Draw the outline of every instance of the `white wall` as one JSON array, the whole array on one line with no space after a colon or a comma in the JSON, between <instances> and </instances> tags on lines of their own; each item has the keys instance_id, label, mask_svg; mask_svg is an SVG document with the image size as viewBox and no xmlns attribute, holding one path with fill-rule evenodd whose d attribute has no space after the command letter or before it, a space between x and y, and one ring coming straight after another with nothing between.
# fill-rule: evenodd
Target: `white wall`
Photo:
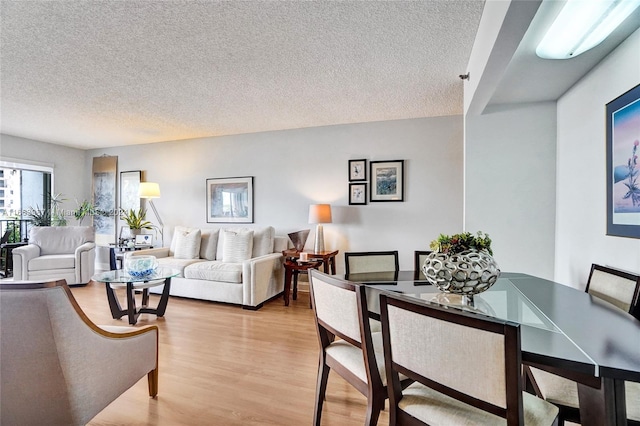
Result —
<instances>
[{"instance_id":1,"label":"white wall","mask_svg":"<svg viewBox=\"0 0 640 426\"><path fill-rule=\"evenodd\" d=\"M553 278L555 217L556 115L555 103L541 103L528 105L510 106L504 111L496 111L478 116L470 115L466 116L465 156L465 230L472 232L481 230L490 234L495 258L502 270L527 273L545 278Z\"/></svg>"},{"instance_id":2,"label":"white wall","mask_svg":"<svg viewBox=\"0 0 640 426\"><path fill-rule=\"evenodd\" d=\"M164 222L167 234L177 225L198 227L217 226L206 222L205 207L205 182L207 178L254 176L254 226L274 225L279 236L303 229L314 229L314 225L307 224L309 204L323 202L332 204L333 223L324 225L326 249L339 249L338 270L343 271L343 251L400 250L400 268L413 269L413 250L427 248L430 241L440 233L460 232L462 227L462 116L443 117L332 126L170 142L86 151L84 180L89 180L92 158L105 154L118 156L118 171L141 170L146 171L146 180L160 183L162 197L154 202ZM361 206L348 206L348 159L362 159L371 160L405 160L405 202L379 202ZM307 248L313 245L313 231L307 242ZM165 235L165 245L169 243L171 236ZM153 213L149 212L146 218L154 220Z\"/></svg>"},{"instance_id":3,"label":"white wall","mask_svg":"<svg viewBox=\"0 0 640 426\"><path fill-rule=\"evenodd\" d=\"M557 206L557 225L555 275L557 280L584 289L591 263L597 263L640 273L640 240L606 235L606 193L605 104L640 83L640 30L638 30L597 66L558 101Z\"/></svg>"},{"instance_id":4,"label":"white wall","mask_svg":"<svg viewBox=\"0 0 640 426\"><path fill-rule=\"evenodd\" d=\"M67 210L72 210L76 208L75 200L89 199L91 192L91 184L87 186L84 178L91 169L85 169L86 162L84 150L66 147L3 134L0 134L0 158L4 160L8 159L20 161L30 164L36 163L42 165L53 166L54 172L53 193L62 193L66 200L61 207ZM68 224L75 225L75 219L71 219Z\"/></svg>"}]
</instances>

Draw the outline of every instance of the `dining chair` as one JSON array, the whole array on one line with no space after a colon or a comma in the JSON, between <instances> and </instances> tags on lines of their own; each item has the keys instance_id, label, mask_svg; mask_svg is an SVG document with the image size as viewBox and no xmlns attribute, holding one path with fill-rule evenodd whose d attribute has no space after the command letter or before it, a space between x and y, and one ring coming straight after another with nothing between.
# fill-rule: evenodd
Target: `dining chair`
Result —
<instances>
[{"instance_id":1,"label":"dining chair","mask_svg":"<svg viewBox=\"0 0 640 426\"><path fill-rule=\"evenodd\" d=\"M452 310L382 293L380 302L384 353L390 406L389 425L465 424L488 425L505 424L510 425L552 425L557 423L558 407L523 391L521 369L520 324ZM403 390L400 384L401 373L416 381Z\"/></svg>"},{"instance_id":2,"label":"dining chair","mask_svg":"<svg viewBox=\"0 0 640 426\"><path fill-rule=\"evenodd\" d=\"M315 400L314 425L320 426L323 403L325 398L329 373L331 369L346 380L367 398L366 425L376 425L380 412L384 407L387 394L382 345L382 337L380 332L371 332L368 317L368 309L364 286L331 276L316 270L310 270L310 284L312 304L320 346L320 353Z\"/></svg>"},{"instance_id":3,"label":"dining chair","mask_svg":"<svg viewBox=\"0 0 640 426\"><path fill-rule=\"evenodd\" d=\"M345 252L345 270L346 274L360 273L379 272L398 271L399 269L398 251L373 251L371 252Z\"/></svg>"},{"instance_id":4,"label":"dining chair","mask_svg":"<svg viewBox=\"0 0 640 426\"><path fill-rule=\"evenodd\" d=\"M6 249L5 246L7 244L11 234L11 229L6 229L5 232L0 239L0 272L4 277L8 276L9 263L9 257L8 253L10 251Z\"/></svg>"},{"instance_id":5,"label":"dining chair","mask_svg":"<svg viewBox=\"0 0 640 426\"><path fill-rule=\"evenodd\" d=\"M108 405L146 375L150 396L155 397L158 392L158 330L156 326L134 329L127 327L108 326L100 327L91 322L78 305L65 281L60 280L48 282L0 282L0 321L2 328L0 335L0 425L85 425Z\"/></svg>"},{"instance_id":6,"label":"dining chair","mask_svg":"<svg viewBox=\"0 0 640 426\"><path fill-rule=\"evenodd\" d=\"M433 252L429 250L423 251L419 250L415 250L414 253L414 271L421 271L423 265L428 255L432 253Z\"/></svg>"},{"instance_id":7,"label":"dining chair","mask_svg":"<svg viewBox=\"0 0 640 426\"><path fill-rule=\"evenodd\" d=\"M592 264L588 281L585 290L587 293L606 301L623 310L631 314L635 317L640 320L640 305L638 300L640 289L640 275L634 274L604 266Z\"/></svg>"},{"instance_id":8,"label":"dining chair","mask_svg":"<svg viewBox=\"0 0 640 426\"><path fill-rule=\"evenodd\" d=\"M635 274L596 264L592 264L585 291L593 296L606 301L640 320L640 307L638 301L640 286L640 275ZM565 421L580 422L579 403L577 385L574 381L565 378L537 368L526 366L524 370L534 392L540 397L557 405L560 409L559 419L562 425ZM628 425L640 426L640 383L630 382L625 382L625 395L627 410Z\"/></svg>"}]
</instances>

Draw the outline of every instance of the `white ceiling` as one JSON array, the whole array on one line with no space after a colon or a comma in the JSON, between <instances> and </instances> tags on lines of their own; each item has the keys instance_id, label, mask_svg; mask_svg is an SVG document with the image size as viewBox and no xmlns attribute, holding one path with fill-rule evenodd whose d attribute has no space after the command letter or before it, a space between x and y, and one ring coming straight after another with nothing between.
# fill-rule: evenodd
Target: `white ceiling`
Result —
<instances>
[{"instance_id":1,"label":"white ceiling","mask_svg":"<svg viewBox=\"0 0 640 426\"><path fill-rule=\"evenodd\" d=\"M408 1L148 1L2 1L1 54L1 133L82 148L91 148L339 124L462 114L462 83L457 75L464 74L484 4L484 0Z\"/></svg>"},{"instance_id":2,"label":"white ceiling","mask_svg":"<svg viewBox=\"0 0 640 426\"><path fill-rule=\"evenodd\" d=\"M87 149L114 146L329 125L463 114L463 83L457 75L465 73L485 0L341 1L88 0L48 1L1 0L0 55L0 133ZM563 4L563 0L530 0L504 21L501 36L512 49L494 55L506 64L485 88L487 110L507 104L556 100L640 25L640 8L603 44L569 61L545 60L535 57L535 47Z\"/></svg>"}]
</instances>

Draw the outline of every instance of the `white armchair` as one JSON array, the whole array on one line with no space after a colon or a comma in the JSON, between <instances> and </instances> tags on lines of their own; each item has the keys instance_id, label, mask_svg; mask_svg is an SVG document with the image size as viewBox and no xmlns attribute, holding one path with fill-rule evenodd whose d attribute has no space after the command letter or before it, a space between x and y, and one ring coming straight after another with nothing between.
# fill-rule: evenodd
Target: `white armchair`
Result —
<instances>
[{"instance_id":1,"label":"white armchair","mask_svg":"<svg viewBox=\"0 0 640 426\"><path fill-rule=\"evenodd\" d=\"M85 226L65 227L34 227L30 229L29 244L13 250L13 266L14 280L41 280L64 279L70 284L86 284L94 273L95 263L95 232L93 227Z\"/></svg>"},{"instance_id":2,"label":"white armchair","mask_svg":"<svg viewBox=\"0 0 640 426\"><path fill-rule=\"evenodd\" d=\"M150 396L155 397L158 392L158 330L155 325L143 328L117 327L100 327L91 322L81 310L64 281L41 283L12 282L0 283L0 321L2 325L0 336L0 425L84 425L129 388L147 375Z\"/></svg>"}]
</instances>

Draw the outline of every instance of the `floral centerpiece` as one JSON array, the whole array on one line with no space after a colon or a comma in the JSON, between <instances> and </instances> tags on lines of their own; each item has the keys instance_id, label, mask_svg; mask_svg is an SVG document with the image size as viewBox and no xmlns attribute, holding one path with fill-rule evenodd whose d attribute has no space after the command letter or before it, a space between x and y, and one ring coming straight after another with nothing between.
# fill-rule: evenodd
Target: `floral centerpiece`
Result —
<instances>
[{"instance_id":1,"label":"floral centerpiece","mask_svg":"<svg viewBox=\"0 0 640 426\"><path fill-rule=\"evenodd\" d=\"M422 269L426 279L440 290L447 293L455 293L470 296L485 291L495 283L500 273L498 266L493 257L493 252L491 248L491 240L488 234L479 231L476 235L468 232L448 236L442 234L430 243L430 247L433 251L426 259Z\"/></svg>"}]
</instances>

